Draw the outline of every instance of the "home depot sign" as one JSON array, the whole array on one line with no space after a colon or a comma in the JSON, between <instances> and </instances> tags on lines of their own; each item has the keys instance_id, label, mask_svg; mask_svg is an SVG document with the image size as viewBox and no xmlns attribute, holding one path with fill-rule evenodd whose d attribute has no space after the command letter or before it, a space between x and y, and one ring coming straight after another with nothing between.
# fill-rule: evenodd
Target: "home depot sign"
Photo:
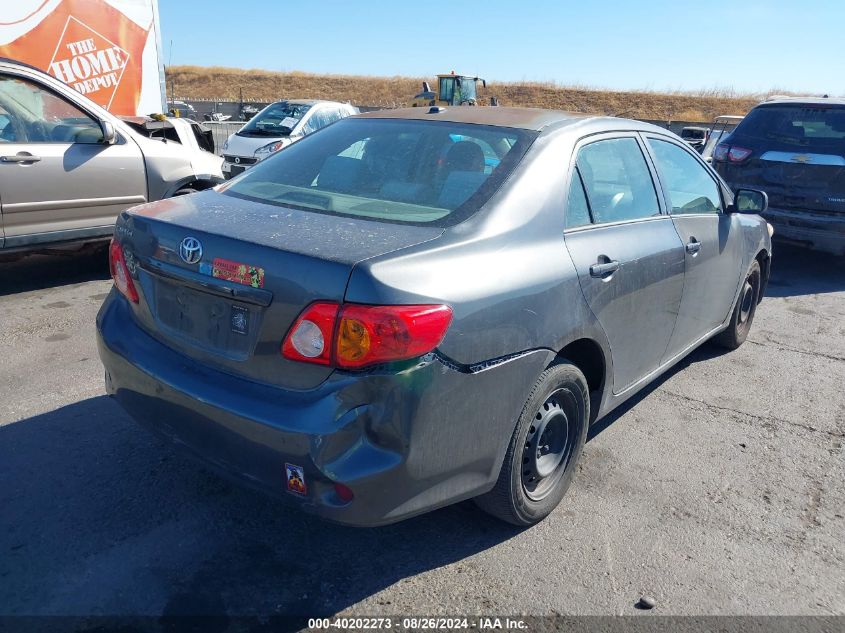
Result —
<instances>
[{"instance_id":1,"label":"home depot sign","mask_svg":"<svg viewBox=\"0 0 845 633\"><path fill-rule=\"evenodd\" d=\"M13 6L0 6L0 55L25 62L44 70L116 114L125 115L147 114L164 110L163 74L160 58L157 0L17 0Z\"/></svg>"}]
</instances>

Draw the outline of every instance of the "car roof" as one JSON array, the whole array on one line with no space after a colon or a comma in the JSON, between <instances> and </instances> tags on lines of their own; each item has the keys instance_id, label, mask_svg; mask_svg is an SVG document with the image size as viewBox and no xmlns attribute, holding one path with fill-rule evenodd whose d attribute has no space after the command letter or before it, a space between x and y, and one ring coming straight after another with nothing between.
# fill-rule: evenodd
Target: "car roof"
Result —
<instances>
[{"instance_id":1,"label":"car roof","mask_svg":"<svg viewBox=\"0 0 845 633\"><path fill-rule=\"evenodd\" d=\"M828 105L845 106L845 98L815 97L802 97L779 96L768 99L755 107L762 107L774 105Z\"/></svg>"},{"instance_id":2,"label":"car roof","mask_svg":"<svg viewBox=\"0 0 845 633\"><path fill-rule=\"evenodd\" d=\"M427 120L474 124L526 129L540 132L552 127L558 127L588 122L605 123L608 129L633 129L647 131L667 131L656 126L634 120L545 109L491 106L476 106L430 107L426 106L372 111L356 115L354 118Z\"/></svg>"},{"instance_id":3,"label":"car roof","mask_svg":"<svg viewBox=\"0 0 845 633\"><path fill-rule=\"evenodd\" d=\"M325 104L340 105L342 106L349 105L345 103L327 100L311 99L279 99L272 103L287 103L297 105L307 105L311 106L321 104Z\"/></svg>"}]
</instances>

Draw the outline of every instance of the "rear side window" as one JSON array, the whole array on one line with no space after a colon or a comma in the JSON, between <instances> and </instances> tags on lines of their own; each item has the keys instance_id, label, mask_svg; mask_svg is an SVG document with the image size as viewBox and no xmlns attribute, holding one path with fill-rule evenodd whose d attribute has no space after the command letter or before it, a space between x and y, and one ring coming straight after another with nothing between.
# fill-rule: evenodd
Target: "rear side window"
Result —
<instances>
[{"instance_id":1,"label":"rear side window","mask_svg":"<svg viewBox=\"0 0 845 633\"><path fill-rule=\"evenodd\" d=\"M518 163L536 136L534 132L502 127L415 120L345 118L312 136L308 136L261 163L233 181L223 190L228 194L273 204L293 206L318 212L355 216L394 222L452 224L474 213L498 188Z\"/></svg>"},{"instance_id":2,"label":"rear side window","mask_svg":"<svg viewBox=\"0 0 845 633\"><path fill-rule=\"evenodd\" d=\"M652 178L637 140L627 137L597 141L579 149L576 163L584 184L595 224L633 220L659 215L659 206Z\"/></svg>"},{"instance_id":3,"label":"rear side window","mask_svg":"<svg viewBox=\"0 0 845 633\"><path fill-rule=\"evenodd\" d=\"M565 225L566 228L575 228L590 224L591 222L588 203L580 176L577 170L573 170L567 202Z\"/></svg>"},{"instance_id":4,"label":"rear side window","mask_svg":"<svg viewBox=\"0 0 845 633\"><path fill-rule=\"evenodd\" d=\"M314 112L303 127L303 132L306 134L312 133L344 117L343 112L339 109L335 107L325 107Z\"/></svg>"},{"instance_id":5,"label":"rear side window","mask_svg":"<svg viewBox=\"0 0 845 633\"><path fill-rule=\"evenodd\" d=\"M788 145L798 148L817 148L834 149L841 153L845 153L845 107L789 105L764 106L753 109L740 124L736 131L745 137Z\"/></svg>"},{"instance_id":6,"label":"rear side window","mask_svg":"<svg viewBox=\"0 0 845 633\"><path fill-rule=\"evenodd\" d=\"M665 189L669 197L670 207L673 214L685 214L718 213L722 206L718 185L703 166L685 150L670 142L649 138L648 142L653 152L659 173Z\"/></svg>"}]
</instances>

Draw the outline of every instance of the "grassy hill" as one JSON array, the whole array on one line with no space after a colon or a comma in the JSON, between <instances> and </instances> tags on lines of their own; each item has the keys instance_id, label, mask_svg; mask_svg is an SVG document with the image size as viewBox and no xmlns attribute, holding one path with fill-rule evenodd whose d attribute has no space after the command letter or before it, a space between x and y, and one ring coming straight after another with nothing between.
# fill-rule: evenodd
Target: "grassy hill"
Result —
<instances>
[{"instance_id":1,"label":"grassy hill","mask_svg":"<svg viewBox=\"0 0 845 633\"><path fill-rule=\"evenodd\" d=\"M434 76L424 78L321 75L298 72L278 72L217 67L171 66L166 72L168 92L179 99L238 100L252 101L269 101L281 98L317 98L351 102L356 105L390 107L409 105L414 95L420 91L423 79L434 85ZM490 95L498 97L500 105L536 107L655 120L710 121L717 115L743 115L765 95L738 94L730 90L704 90L697 92L612 91L593 88L529 82L501 83L490 81L486 90L482 88L479 97L488 103Z\"/></svg>"}]
</instances>

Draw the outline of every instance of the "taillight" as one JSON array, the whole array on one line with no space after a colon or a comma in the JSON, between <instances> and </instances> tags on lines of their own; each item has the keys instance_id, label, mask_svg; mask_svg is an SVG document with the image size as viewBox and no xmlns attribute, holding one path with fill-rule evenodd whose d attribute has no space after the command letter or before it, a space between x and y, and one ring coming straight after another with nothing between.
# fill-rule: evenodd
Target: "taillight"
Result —
<instances>
[{"instance_id":1,"label":"taillight","mask_svg":"<svg viewBox=\"0 0 845 633\"><path fill-rule=\"evenodd\" d=\"M714 148L713 155L713 160L717 162L726 162L730 148L730 146L725 144L719 144Z\"/></svg>"},{"instance_id":2,"label":"taillight","mask_svg":"<svg viewBox=\"0 0 845 633\"><path fill-rule=\"evenodd\" d=\"M331 363L332 347L337 314L339 307L336 303L314 303L309 306L299 317L287 335L282 347L282 353L285 358L302 361L327 365Z\"/></svg>"},{"instance_id":3,"label":"taillight","mask_svg":"<svg viewBox=\"0 0 845 633\"><path fill-rule=\"evenodd\" d=\"M133 303L139 303L139 296L136 289L129 272L122 246L119 243L112 240L109 251L110 255L109 259L111 275L114 281L114 284L118 291Z\"/></svg>"},{"instance_id":4,"label":"taillight","mask_svg":"<svg viewBox=\"0 0 845 633\"><path fill-rule=\"evenodd\" d=\"M753 150L737 146L732 146L728 153L728 160L733 163L740 163L744 161L751 155L752 151Z\"/></svg>"},{"instance_id":5,"label":"taillight","mask_svg":"<svg viewBox=\"0 0 845 633\"><path fill-rule=\"evenodd\" d=\"M415 358L431 351L440 343L451 321L452 313L450 307L443 305L390 306L372 306L349 304L343 306L339 319L336 349L336 362L339 367L356 368L377 363Z\"/></svg>"},{"instance_id":6,"label":"taillight","mask_svg":"<svg viewBox=\"0 0 845 633\"><path fill-rule=\"evenodd\" d=\"M308 307L296 321L286 337L282 347L282 354L288 359L336 366L341 368L356 369L379 363L411 359L432 351L442 340L451 322L452 310L446 305L434 305L376 306L356 304L315 303Z\"/></svg>"}]
</instances>

